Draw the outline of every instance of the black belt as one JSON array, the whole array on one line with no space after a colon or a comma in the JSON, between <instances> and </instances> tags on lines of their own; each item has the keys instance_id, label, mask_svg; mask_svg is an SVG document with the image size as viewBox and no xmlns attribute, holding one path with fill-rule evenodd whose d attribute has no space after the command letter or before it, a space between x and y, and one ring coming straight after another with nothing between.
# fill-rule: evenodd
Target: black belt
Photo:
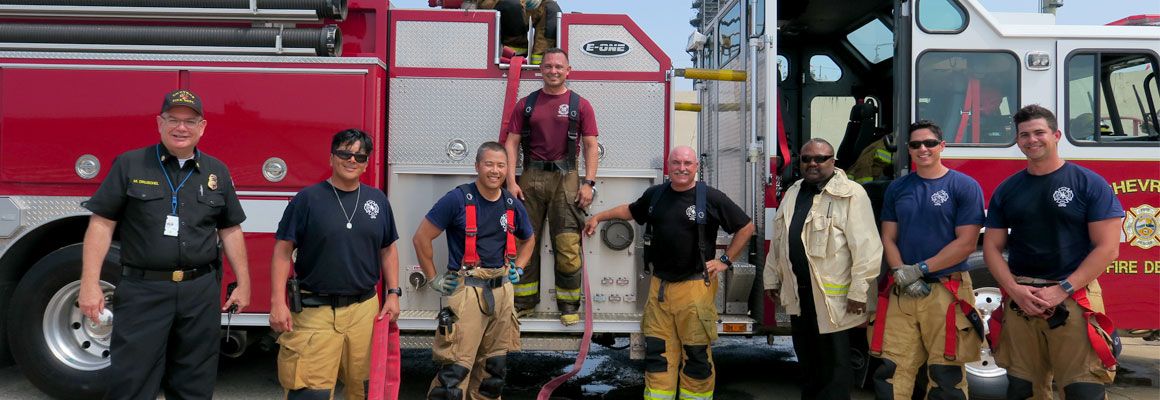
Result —
<instances>
[{"instance_id":1,"label":"black belt","mask_svg":"<svg viewBox=\"0 0 1160 400\"><path fill-rule=\"evenodd\" d=\"M148 280L161 281L168 281L179 282L193 279L212 272L214 267L207 265L191 269L166 271L160 270L149 270L132 267L125 265L122 272L123 276L127 276L141 278Z\"/></svg>"},{"instance_id":2,"label":"black belt","mask_svg":"<svg viewBox=\"0 0 1160 400\"><path fill-rule=\"evenodd\" d=\"M305 292L301 292L302 300L303 307L310 307L329 306L333 308L339 308L363 302L375 296L376 292L371 290L358 295L341 295L321 294Z\"/></svg>"},{"instance_id":3,"label":"black belt","mask_svg":"<svg viewBox=\"0 0 1160 400\"><path fill-rule=\"evenodd\" d=\"M566 160L549 161L531 160L524 168L546 171L569 171L576 168Z\"/></svg>"},{"instance_id":4,"label":"black belt","mask_svg":"<svg viewBox=\"0 0 1160 400\"><path fill-rule=\"evenodd\" d=\"M483 295L487 305L487 310L484 311L485 315L491 316L495 308L495 304L494 295L491 289L503 287L505 283L510 279L506 276L501 276L489 279L485 279L468 276L463 278L465 286L484 288Z\"/></svg>"}]
</instances>

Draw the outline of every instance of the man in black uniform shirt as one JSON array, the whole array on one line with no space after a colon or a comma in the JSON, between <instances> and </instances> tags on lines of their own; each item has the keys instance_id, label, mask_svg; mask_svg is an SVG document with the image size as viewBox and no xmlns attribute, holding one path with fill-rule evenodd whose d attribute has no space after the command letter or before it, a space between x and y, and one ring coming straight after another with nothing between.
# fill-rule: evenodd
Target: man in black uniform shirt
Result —
<instances>
[{"instance_id":1,"label":"man in black uniform shirt","mask_svg":"<svg viewBox=\"0 0 1160 400\"><path fill-rule=\"evenodd\" d=\"M680 398L712 398L715 384L715 373L709 346L717 337L715 296L718 284L716 274L730 268L732 259L740 255L755 229L750 217L723 193L695 180L699 165L695 150L686 146L679 146L671 150L667 165L672 182L651 187L634 203L620 206L597 214L587 221L584 231L588 236L593 235L599 222L611 219L632 219L641 224L653 225L650 249L646 251L646 264L651 265L653 276L642 322L646 348L645 398L672 399L680 391ZM720 259L714 257L718 227L734 235L725 253ZM697 204L698 191L703 191L704 204ZM699 238L698 229L702 229L703 238Z\"/></svg>"},{"instance_id":2,"label":"man in black uniform shirt","mask_svg":"<svg viewBox=\"0 0 1160 400\"><path fill-rule=\"evenodd\" d=\"M93 212L84 238L81 286L78 302L82 312L94 322L107 310L99 283L101 267L119 222L123 274L115 295L113 309L117 314L117 323L112 332L108 399L155 399L161 386L167 399L211 399L218 365L220 326L220 283L214 270L220 267L219 238L239 284L221 310L237 305L237 312L249 305L250 280L241 224L245 218L226 165L195 148L206 127L201 99L186 89L166 94L157 123L162 143L124 153L116 158L105 180L84 207Z\"/></svg>"},{"instance_id":3,"label":"man in black uniform shirt","mask_svg":"<svg viewBox=\"0 0 1160 400\"><path fill-rule=\"evenodd\" d=\"M345 399L364 399L370 374L370 358L374 320L389 315L396 320L399 313L398 260L395 243L398 237L391 208L384 193L378 189L359 183L359 177L366 171L373 146L372 138L362 130L348 129L334 134L330 148L332 176L325 181L303 189L289 203L279 224L271 265L271 302L270 325L276 332L283 332L279 337L278 373L280 382L287 392L287 399L329 399L339 377L343 382ZM292 265L303 309L292 313L286 303L286 284ZM382 277L386 278L386 300L380 309L375 287ZM297 259L291 257L297 249Z\"/></svg>"}]
</instances>

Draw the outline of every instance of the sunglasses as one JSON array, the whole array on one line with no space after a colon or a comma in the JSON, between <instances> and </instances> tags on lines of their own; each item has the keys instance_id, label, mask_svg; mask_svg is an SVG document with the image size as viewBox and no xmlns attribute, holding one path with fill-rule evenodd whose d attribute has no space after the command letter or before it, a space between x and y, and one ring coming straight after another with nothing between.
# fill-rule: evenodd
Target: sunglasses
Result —
<instances>
[{"instance_id":1,"label":"sunglasses","mask_svg":"<svg viewBox=\"0 0 1160 400\"><path fill-rule=\"evenodd\" d=\"M337 150L332 152L333 155L342 160L348 160L353 157L357 163L365 163L369 160L369 155L365 153L355 153L345 150Z\"/></svg>"},{"instance_id":2,"label":"sunglasses","mask_svg":"<svg viewBox=\"0 0 1160 400\"><path fill-rule=\"evenodd\" d=\"M912 149L919 149L921 145L927 148L933 148L939 146L941 143L941 141L936 139L928 139L924 140L916 140L908 142L908 146Z\"/></svg>"},{"instance_id":3,"label":"sunglasses","mask_svg":"<svg viewBox=\"0 0 1160 400\"><path fill-rule=\"evenodd\" d=\"M812 162L819 164L823 163L827 161L833 157L833 155L819 155L815 156L807 155L801 155L800 160L802 164L808 164Z\"/></svg>"}]
</instances>

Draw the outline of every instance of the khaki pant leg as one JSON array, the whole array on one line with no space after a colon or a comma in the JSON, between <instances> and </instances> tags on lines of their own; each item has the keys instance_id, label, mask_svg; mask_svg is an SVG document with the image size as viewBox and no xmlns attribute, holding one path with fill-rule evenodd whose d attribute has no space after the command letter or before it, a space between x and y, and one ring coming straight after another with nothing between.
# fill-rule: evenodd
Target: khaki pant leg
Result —
<instances>
[{"instance_id":1,"label":"khaki pant leg","mask_svg":"<svg viewBox=\"0 0 1160 400\"><path fill-rule=\"evenodd\" d=\"M646 354L645 359L645 379L644 400L656 400L675 399L677 391L678 376L682 353L673 316L669 313L668 304L658 302L658 290L662 281L654 276L651 280L649 292L641 325L642 332L645 337ZM666 302L668 295L668 287L666 283Z\"/></svg>"},{"instance_id":2,"label":"khaki pant leg","mask_svg":"<svg viewBox=\"0 0 1160 400\"><path fill-rule=\"evenodd\" d=\"M1058 385L1061 390L1071 383L1094 383L1102 384L1114 381L1115 370L1107 370L1093 348L1087 333L1088 321L1083 318L1084 309L1077 304L1075 300L1069 298L1063 301L1069 312L1066 325L1047 331L1047 339L1052 369ZM1094 280L1088 287L1088 298L1095 312L1103 312L1102 294L1098 284Z\"/></svg>"},{"instance_id":3,"label":"khaki pant leg","mask_svg":"<svg viewBox=\"0 0 1160 400\"><path fill-rule=\"evenodd\" d=\"M493 294L495 298L495 310L490 317L485 316L486 324L471 373L468 395L473 400L487 400L500 398L506 379L506 357L513 339L513 329L519 329L515 326L514 310L512 304L512 286L506 283L503 287L494 289ZM519 340L517 335L514 340Z\"/></svg>"},{"instance_id":4,"label":"khaki pant leg","mask_svg":"<svg viewBox=\"0 0 1160 400\"><path fill-rule=\"evenodd\" d=\"M919 306L922 299L899 295L891 290L883 334L882 358L895 365L885 363L874 373L876 394L883 396L890 392L895 400L907 400L911 398L917 372L926 358L923 336L919 329Z\"/></svg>"},{"instance_id":5,"label":"khaki pant leg","mask_svg":"<svg viewBox=\"0 0 1160 400\"><path fill-rule=\"evenodd\" d=\"M302 312L292 314L293 331L281 333L277 341L281 346L278 357L278 374L280 384L287 390L307 389L332 391L336 384L343 344L343 336L335 331L333 315L330 306L304 308Z\"/></svg>"},{"instance_id":6,"label":"khaki pant leg","mask_svg":"<svg viewBox=\"0 0 1160 400\"><path fill-rule=\"evenodd\" d=\"M469 386L471 370L475 364L477 351L480 345L487 321L480 307L483 298L477 295L479 288L466 286L460 278L459 286L451 296L447 296L446 303L457 318L449 335L437 330L433 346L433 359L441 365L430 386L429 397L443 399L438 393L459 391L461 399Z\"/></svg>"},{"instance_id":7,"label":"khaki pant leg","mask_svg":"<svg viewBox=\"0 0 1160 400\"><path fill-rule=\"evenodd\" d=\"M529 309L534 308L539 302L540 297L539 288L541 259L540 254L541 243L545 237L543 230L548 209L549 194L545 193L546 180L552 179L558 173L534 170L526 170L519 177L518 182L525 197L523 202L531 222L537 246L533 251L519 283L514 286L516 295L515 303L518 308Z\"/></svg>"},{"instance_id":8,"label":"khaki pant leg","mask_svg":"<svg viewBox=\"0 0 1160 400\"><path fill-rule=\"evenodd\" d=\"M923 299L919 322L927 354L928 378L927 393L937 394L943 398L968 398L967 385L964 364L979 360L981 355L981 339L956 303L958 298L974 305L974 296L969 277L965 273L956 297L941 284L932 284L932 293ZM945 356L946 344L946 316L948 307L955 306L954 332L956 341L954 360L947 360Z\"/></svg>"},{"instance_id":9,"label":"khaki pant leg","mask_svg":"<svg viewBox=\"0 0 1160 400\"><path fill-rule=\"evenodd\" d=\"M377 295L366 301L337 309L335 315L336 329L344 335L344 343L339 371L339 376L344 384L343 394L345 399L366 399L366 391L369 381L371 346L373 337L374 319L377 315L379 302Z\"/></svg>"},{"instance_id":10,"label":"khaki pant leg","mask_svg":"<svg viewBox=\"0 0 1160 400\"><path fill-rule=\"evenodd\" d=\"M1052 400L1052 371L1048 356L1048 345L1045 333L1048 329L1045 319L1036 317L1020 317L1011 307L1013 299L1004 299L1003 322L999 340L999 347L995 354L996 364L1007 370L1010 393L1013 377L1030 383L1032 394L1030 398L1038 400Z\"/></svg>"},{"instance_id":11,"label":"khaki pant leg","mask_svg":"<svg viewBox=\"0 0 1160 400\"><path fill-rule=\"evenodd\" d=\"M555 257L555 286L558 305L562 312L579 310L579 305L582 274L579 246L581 238L580 233L584 220L581 209L574 202L578 194L580 182L578 172L573 169L561 177L557 172L554 185L547 185L552 189L547 212L551 242Z\"/></svg>"},{"instance_id":12,"label":"khaki pant leg","mask_svg":"<svg viewBox=\"0 0 1160 400\"><path fill-rule=\"evenodd\" d=\"M665 298L671 308L677 330L677 335L681 345L682 364L680 373L679 394L678 398L712 398L715 386L715 368L711 354L711 342L717 339L716 321L718 317L714 301L717 290L717 281L715 278L707 288L701 280L679 282L666 284Z\"/></svg>"}]
</instances>

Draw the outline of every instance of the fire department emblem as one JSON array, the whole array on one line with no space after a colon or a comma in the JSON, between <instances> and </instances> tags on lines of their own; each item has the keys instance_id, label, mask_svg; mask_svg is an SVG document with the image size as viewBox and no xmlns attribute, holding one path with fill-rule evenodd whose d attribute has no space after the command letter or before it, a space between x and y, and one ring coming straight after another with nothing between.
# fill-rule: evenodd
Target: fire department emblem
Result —
<instances>
[{"instance_id":1,"label":"fire department emblem","mask_svg":"<svg viewBox=\"0 0 1160 400\"><path fill-rule=\"evenodd\" d=\"M367 200L364 204L364 211L368 214L371 219L376 219L380 211L380 208L376 201L371 200Z\"/></svg>"},{"instance_id":2,"label":"fire department emblem","mask_svg":"<svg viewBox=\"0 0 1160 400\"><path fill-rule=\"evenodd\" d=\"M1146 204L1143 204L1129 210L1124 220L1123 229L1126 240L1130 245L1144 249L1149 249L1160 244L1160 240L1158 240L1157 223L1160 212L1158 209Z\"/></svg>"},{"instance_id":3,"label":"fire department emblem","mask_svg":"<svg viewBox=\"0 0 1160 400\"><path fill-rule=\"evenodd\" d=\"M216 175L214 174L209 174L206 186L211 190L217 190L218 188L218 179Z\"/></svg>"},{"instance_id":4,"label":"fire department emblem","mask_svg":"<svg viewBox=\"0 0 1160 400\"><path fill-rule=\"evenodd\" d=\"M1066 187L1059 187L1053 194L1052 199L1057 203L1058 207L1066 207L1068 203L1072 201L1074 197L1074 193L1070 188Z\"/></svg>"},{"instance_id":5,"label":"fire department emblem","mask_svg":"<svg viewBox=\"0 0 1160 400\"><path fill-rule=\"evenodd\" d=\"M696 220L696 210L695 205L690 205L685 211L686 216L687 216L690 221Z\"/></svg>"},{"instance_id":6,"label":"fire department emblem","mask_svg":"<svg viewBox=\"0 0 1160 400\"><path fill-rule=\"evenodd\" d=\"M508 228L508 221L507 214L506 212L502 214L501 213L500 220L499 218L501 230L505 230L505 232Z\"/></svg>"},{"instance_id":7,"label":"fire department emblem","mask_svg":"<svg viewBox=\"0 0 1160 400\"><path fill-rule=\"evenodd\" d=\"M569 105L567 104L561 104L558 108L558 115L563 116L568 116L569 112Z\"/></svg>"},{"instance_id":8,"label":"fire department emblem","mask_svg":"<svg viewBox=\"0 0 1160 400\"><path fill-rule=\"evenodd\" d=\"M931 199L932 203L936 206L940 206L948 200L949 200L949 196L946 190L939 190L939 191L931 195Z\"/></svg>"}]
</instances>

